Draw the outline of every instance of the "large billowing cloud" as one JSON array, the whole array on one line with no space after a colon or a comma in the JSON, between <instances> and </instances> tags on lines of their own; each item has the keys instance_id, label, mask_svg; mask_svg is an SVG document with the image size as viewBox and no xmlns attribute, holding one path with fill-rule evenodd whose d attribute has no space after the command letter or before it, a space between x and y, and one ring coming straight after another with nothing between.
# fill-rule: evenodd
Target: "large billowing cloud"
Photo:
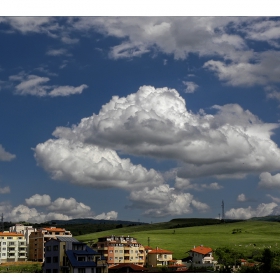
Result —
<instances>
[{"instance_id":1,"label":"large billowing cloud","mask_svg":"<svg viewBox=\"0 0 280 280\"><path fill-rule=\"evenodd\" d=\"M264 204L266 203L262 203L255 209L254 209L250 206L247 208L236 208L238 209L233 208L226 212L225 214L226 218L235 219L249 219L253 217L261 217L270 215L274 213L274 212L278 207L278 205L274 202L270 202L272 203Z\"/></svg>"},{"instance_id":2,"label":"large billowing cloud","mask_svg":"<svg viewBox=\"0 0 280 280\"><path fill-rule=\"evenodd\" d=\"M6 151L5 150L1 144L0 145L0 161L10 161L16 157L15 155L10 153Z\"/></svg>"},{"instance_id":3,"label":"large billowing cloud","mask_svg":"<svg viewBox=\"0 0 280 280\"><path fill-rule=\"evenodd\" d=\"M52 133L60 140L50 140L44 144L37 145L36 152L38 160L43 159L38 153L41 147L57 145L58 150L69 145L70 141L74 143L84 143L90 145L113 149L129 154L182 161L185 165L178 174L182 178L216 175L232 175L274 170L280 167L279 158L280 152L276 144L270 139L273 129L278 128L278 124L264 123L249 111L242 109L238 104L230 104L222 106L213 106L213 110L218 111L214 115L206 114L202 111L198 114L187 111L185 101L176 90L165 88L156 88L149 86L143 86L137 92L121 98L114 95L111 101L103 106L98 115L94 114L90 117L82 119L80 123L71 128L59 127ZM42 157L46 159L50 153Z\"/></svg>"},{"instance_id":4,"label":"large billowing cloud","mask_svg":"<svg viewBox=\"0 0 280 280\"><path fill-rule=\"evenodd\" d=\"M76 142L65 139L59 139L55 140L48 140L46 143L38 144L35 150L35 156L37 161L44 169L52 174L52 178L58 180L64 180L69 181L74 184L88 186L96 188L109 187L114 187L127 189L143 187L147 185L155 186L162 182L162 176L152 169L148 170L140 165L133 165L129 159L121 159L116 152L110 149L87 144L78 141Z\"/></svg>"}]
</instances>

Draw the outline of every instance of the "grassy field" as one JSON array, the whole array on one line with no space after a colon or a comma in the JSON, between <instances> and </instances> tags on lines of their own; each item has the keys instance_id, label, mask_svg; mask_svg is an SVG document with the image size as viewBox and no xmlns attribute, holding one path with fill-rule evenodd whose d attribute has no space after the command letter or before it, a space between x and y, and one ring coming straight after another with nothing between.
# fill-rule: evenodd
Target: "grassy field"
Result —
<instances>
[{"instance_id":1,"label":"grassy field","mask_svg":"<svg viewBox=\"0 0 280 280\"><path fill-rule=\"evenodd\" d=\"M242 252L249 256L251 253L271 246L271 250L276 251L280 250L280 223L276 222L254 221L242 221L242 222L219 224L214 225L198 226L179 228L166 228L165 223L158 224L127 227L85 235L75 236L76 239L83 242L96 242L98 237L113 235L117 236L121 235L125 236L129 235L135 238L144 245L148 245L148 239L149 237L151 247L158 247L173 251L173 258L181 259L188 256L187 251L193 248L194 245L198 246L202 244L215 250L216 248L226 246L239 252ZM238 232L234 234L233 232Z\"/></svg>"},{"instance_id":2,"label":"grassy field","mask_svg":"<svg viewBox=\"0 0 280 280\"><path fill-rule=\"evenodd\" d=\"M26 261L28 262L12 262L0 264L0 273L32 273L39 272L41 271L42 263L38 262L32 262Z\"/></svg>"}]
</instances>

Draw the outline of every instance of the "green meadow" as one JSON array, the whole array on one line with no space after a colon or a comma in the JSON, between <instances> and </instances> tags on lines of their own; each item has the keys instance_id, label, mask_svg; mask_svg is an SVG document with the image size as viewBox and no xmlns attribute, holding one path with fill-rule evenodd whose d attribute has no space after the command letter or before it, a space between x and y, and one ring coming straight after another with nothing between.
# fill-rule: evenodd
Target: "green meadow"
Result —
<instances>
[{"instance_id":1,"label":"green meadow","mask_svg":"<svg viewBox=\"0 0 280 280\"><path fill-rule=\"evenodd\" d=\"M280 222L252 221L242 221L231 223L222 223L210 225L198 226L190 226L175 228L170 228L172 224L168 223L150 224L146 225L126 227L83 235L74 237L80 241L89 243L96 242L98 237L115 235L118 236L132 236L145 246L149 244L153 248L157 247L169 250L173 252L173 257L177 259L181 259L188 256L187 252L195 246L203 245L207 247L210 247L214 250L219 247L227 247L236 251L244 253L248 257L261 251L265 248L271 248L272 251L280 251Z\"/></svg>"}]
</instances>

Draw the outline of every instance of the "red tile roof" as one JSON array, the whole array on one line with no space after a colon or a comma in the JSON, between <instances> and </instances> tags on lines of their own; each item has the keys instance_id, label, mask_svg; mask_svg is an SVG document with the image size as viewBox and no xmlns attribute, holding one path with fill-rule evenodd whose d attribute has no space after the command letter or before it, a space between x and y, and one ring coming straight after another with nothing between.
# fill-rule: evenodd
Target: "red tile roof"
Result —
<instances>
[{"instance_id":1,"label":"red tile roof","mask_svg":"<svg viewBox=\"0 0 280 280\"><path fill-rule=\"evenodd\" d=\"M65 229L61 228L43 228L43 230L46 230L51 232L52 231L56 231L60 232L63 231L64 233Z\"/></svg>"},{"instance_id":2,"label":"red tile roof","mask_svg":"<svg viewBox=\"0 0 280 280\"><path fill-rule=\"evenodd\" d=\"M171 251L166 250L158 248L153 250L152 250L147 253L152 254L173 254L173 252Z\"/></svg>"},{"instance_id":3,"label":"red tile roof","mask_svg":"<svg viewBox=\"0 0 280 280\"><path fill-rule=\"evenodd\" d=\"M207 254L213 251L212 248L208 247L205 247L201 245L202 246L199 246L190 250L192 252L193 252L205 255L206 254Z\"/></svg>"},{"instance_id":4,"label":"red tile roof","mask_svg":"<svg viewBox=\"0 0 280 280\"><path fill-rule=\"evenodd\" d=\"M137 265L130 263L124 263L111 267L109 267L109 270L116 270L120 269L124 267L130 267L132 270L137 271L147 271L148 269L142 266Z\"/></svg>"},{"instance_id":5,"label":"red tile roof","mask_svg":"<svg viewBox=\"0 0 280 280\"><path fill-rule=\"evenodd\" d=\"M147 250L153 250L153 248L149 246L144 246L144 249Z\"/></svg>"}]
</instances>

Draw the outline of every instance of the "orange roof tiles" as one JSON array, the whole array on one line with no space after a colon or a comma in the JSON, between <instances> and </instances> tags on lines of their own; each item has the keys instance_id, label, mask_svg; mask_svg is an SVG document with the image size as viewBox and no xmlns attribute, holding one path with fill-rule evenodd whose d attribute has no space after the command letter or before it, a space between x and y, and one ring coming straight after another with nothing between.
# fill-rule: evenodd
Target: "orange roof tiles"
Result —
<instances>
[{"instance_id":1,"label":"orange roof tiles","mask_svg":"<svg viewBox=\"0 0 280 280\"><path fill-rule=\"evenodd\" d=\"M153 250L153 248L149 246L144 246L144 249L147 250Z\"/></svg>"},{"instance_id":2,"label":"orange roof tiles","mask_svg":"<svg viewBox=\"0 0 280 280\"><path fill-rule=\"evenodd\" d=\"M62 232L60 231L65 231L65 229L61 228L43 228L43 230L52 231L57 231Z\"/></svg>"},{"instance_id":3,"label":"orange roof tiles","mask_svg":"<svg viewBox=\"0 0 280 280\"><path fill-rule=\"evenodd\" d=\"M197 246L199 247L194 248L191 250L190 251L205 255L206 254L207 254L213 251L212 248L201 246Z\"/></svg>"},{"instance_id":4,"label":"orange roof tiles","mask_svg":"<svg viewBox=\"0 0 280 280\"><path fill-rule=\"evenodd\" d=\"M23 234L12 232L0 232L0 236L25 236Z\"/></svg>"},{"instance_id":5,"label":"orange roof tiles","mask_svg":"<svg viewBox=\"0 0 280 280\"><path fill-rule=\"evenodd\" d=\"M149 252L147 253L152 254L172 254L173 252L166 250L158 248L153 250L152 250Z\"/></svg>"}]
</instances>

